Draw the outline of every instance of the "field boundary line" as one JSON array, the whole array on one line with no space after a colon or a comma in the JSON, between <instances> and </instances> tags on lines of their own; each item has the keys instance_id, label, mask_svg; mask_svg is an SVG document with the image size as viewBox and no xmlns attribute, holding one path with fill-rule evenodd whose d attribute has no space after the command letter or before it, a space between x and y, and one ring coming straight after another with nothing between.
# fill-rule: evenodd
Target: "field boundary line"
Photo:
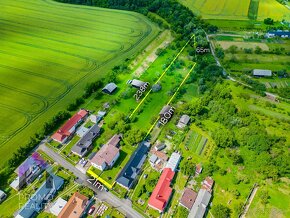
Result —
<instances>
[{"instance_id":1,"label":"field boundary line","mask_svg":"<svg viewBox=\"0 0 290 218\"><path fill-rule=\"evenodd\" d=\"M185 77L184 77L183 81L182 81L177 89L173 95L167 103L166 105L169 105L172 101L176 95L187 79L194 69L196 65L196 63L195 61L192 67ZM158 116L157 118L153 124L150 128L145 137L145 138L149 135L156 124L158 122L159 118Z\"/></svg>"},{"instance_id":2,"label":"field boundary line","mask_svg":"<svg viewBox=\"0 0 290 218\"><path fill-rule=\"evenodd\" d=\"M153 85L156 85L163 77L173 64L183 51L189 43L193 37L194 39L195 37L194 33L190 38L178 53L167 67L163 72L158 79ZM135 108L131 114L130 113L129 120L132 117L143 103L151 92L152 92L152 88L150 88L150 89L144 97L140 102Z\"/></svg>"}]
</instances>

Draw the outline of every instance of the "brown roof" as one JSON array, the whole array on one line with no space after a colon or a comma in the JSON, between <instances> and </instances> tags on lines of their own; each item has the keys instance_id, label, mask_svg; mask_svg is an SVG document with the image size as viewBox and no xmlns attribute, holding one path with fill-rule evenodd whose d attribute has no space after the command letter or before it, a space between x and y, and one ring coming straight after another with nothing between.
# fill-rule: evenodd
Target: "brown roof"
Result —
<instances>
[{"instance_id":1,"label":"brown roof","mask_svg":"<svg viewBox=\"0 0 290 218\"><path fill-rule=\"evenodd\" d=\"M164 161L167 161L168 160L168 156L163 152L161 151L157 151L153 149L152 148L151 153L154 154L160 159Z\"/></svg>"},{"instance_id":2,"label":"brown roof","mask_svg":"<svg viewBox=\"0 0 290 218\"><path fill-rule=\"evenodd\" d=\"M196 167L196 174L200 174L202 170L202 168L201 164L197 164Z\"/></svg>"},{"instance_id":3,"label":"brown roof","mask_svg":"<svg viewBox=\"0 0 290 218\"><path fill-rule=\"evenodd\" d=\"M119 149L116 147L110 144L106 144L101 147L101 148L90 161L98 165L102 165L105 161L106 164L110 164L115 157L119 152Z\"/></svg>"},{"instance_id":4,"label":"brown roof","mask_svg":"<svg viewBox=\"0 0 290 218\"><path fill-rule=\"evenodd\" d=\"M197 193L192 190L193 189L186 188L184 191L184 192L180 200L180 204L181 204L188 209L191 210L192 207L197 197Z\"/></svg>"},{"instance_id":5,"label":"brown roof","mask_svg":"<svg viewBox=\"0 0 290 218\"><path fill-rule=\"evenodd\" d=\"M116 134L106 143L112 145L113 146L117 146L121 140L121 135Z\"/></svg>"},{"instance_id":6,"label":"brown roof","mask_svg":"<svg viewBox=\"0 0 290 218\"><path fill-rule=\"evenodd\" d=\"M69 200L58 216L58 218L79 218L82 214L86 207L87 201L88 203L88 198L85 196L80 194L80 193L77 192L73 194L73 195Z\"/></svg>"}]
</instances>

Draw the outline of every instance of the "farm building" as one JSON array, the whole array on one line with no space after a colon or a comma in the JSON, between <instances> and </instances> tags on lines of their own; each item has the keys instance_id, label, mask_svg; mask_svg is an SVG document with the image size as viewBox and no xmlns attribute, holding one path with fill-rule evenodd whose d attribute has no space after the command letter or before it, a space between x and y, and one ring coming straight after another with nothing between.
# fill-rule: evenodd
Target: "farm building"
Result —
<instances>
[{"instance_id":1,"label":"farm building","mask_svg":"<svg viewBox=\"0 0 290 218\"><path fill-rule=\"evenodd\" d=\"M208 192L212 192L212 189L214 184L214 180L210 177L206 177L204 181L203 180L202 188L207 190Z\"/></svg>"},{"instance_id":2,"label":"farm building","mask_svg":"<svg viewBox=\"0 0 290 218\"><path fill-rule=\"evenodd\" d=\"M265 36L266 36L266 38L280 37L283 38L290 38L290 32L288 31L276 30L278 31L271 31L267 32Z\"/></svg>"},{"instance_id":3,"label":"farm building","mask_svg":"<svg viewBox=\"0 0 290 218\"><path fill-rule=\"evenodd\" d=\"M151 195L149 199L148 206L152 207L154 209L158 210L160 213L163 212L167 205L171 196L172 192L172 188L170 187L171 183L171 182L174 177L175 172L170 169L172 168L165 168L162 173L158 182Z\"/></svg>"},{"instance_id":4,"label":"farm building","mask_svg":"<svg viewBox=\"0 0 290 218\"><path fill-rule=\"evenodd\" d=\"M164 143L158 143L155 147L154 145L154 149L157 151L159 151L163 150L166 146L166 144Z\"/></svg>"},{"instance_id":5,"label":"farm building","mask_svg":"<svg viewBox=\"0 0 290 218\"><path fill-rule=\"evenodd\" d=\"M188 125L190 121L190 117L187 115L182 115L177 125L177 127L181 129Z\"/></svg>"},{"instance_id":6,"label":"farm building","mask_svg":"<svg viewBox=\"0 0 290 218\"><path fill-rule=\"evenodd\" d=\"M117 89L117 85L114 83L110 83L106 85L102 90L104 93L111 94Z\"/></svg>"},{"instance_id":7,"label":"farm building","mask_svg":"<svg viewBox=\"0 0 290 218\"><path fill-rule=\"evenodd\" d=\"M93 114L89 116L91 117L89 117L91 121L91 122L96 123L97 123L105 116L106 112L102 111L98 111L97 115Z\"/></svg>"},{"instance_id":8,"label":"farm building","mask_svg":"<svg viewBox=\"0 0 290 218\"><path fill-rule=\"evenodd\" d=\"M159 115L161 118L165 116L167 115L165 114L171 113L169 114L173 114L174 110L170 105L167 105L163 107L159 114Z\"/></svg>"},{"instance_id":9,"label":"farm building","mask_svg":"<svg viewBox=\"0 0 290 218\"><path fill-rule=\"evenodd\" d=\"M145 82L139 80L133 79L134 80L130 80L129 83L130 85L131 83L132 87L136 88L140 89L139 88L145 84Z\"/></svg>"},{"instance_id":10,"label":"farm building","mask_svg":"<svg viewBox=\"0 0 290 218\"><path fill-rule=\"evenodd\" d=\"M35 216L42 210L46 203L50 200L52 200L56 193L62 186L64 182L64 180L63 179L59 177L54 175L50 175L37 191L33 194L23 207L19 210L17 216L16 214L16 218L30 218Z\"/></svg>"},{"instance_id":11,"label":"farm building","mask_svg":"<svg viewBox=\"0 0 290 218\"><path fill-rule=\"evenodd\" d=\"M92 158L90 161L93 166L98 169L102 171L112 167L119 157L120 153L118 148L110 144L106 144L101 147L101 148Z\"/></svg>"},{"instance_id":12,"label":"farm building","mask_svg":"<svg viewBox=\"0 0 290 218\"><path fill-rule=\"evenodd\" d=\"M34 181L37 176L42 172L47 165L47 164L37 152L34 152L31 156L24 161L15 171L16 172L18 176L17 177L10 185L13 189L17 191L23 188L23 186L29 184Z\"/></svg>"},{"instance_id":13,"label":"farm building","mask_svg":"<svg viewBox=\"0 0 290 218\"><path fill-rule=\"evenodd\" d=\"M71 150L72 152L73 153L81 157L85 156L90 149L91 151L92 145L92 144L95 138L99 135L100 131L100 127L96 124L95 125L91 127L87 133L73 146Z\"/></svg>"},{"instance_id":14,"label":"farm building","mask_svg":"<svg viewBox=\"0 0 290 218\"><path fill-rule=\"evenodd\" d=\"M192 210L191 209L197 197L197 193L191 189L187 188L185 188L185 189L180 200L179 204L184 207L188 209L188 210Z\"/></svg>"},{"instance_id":15,"label":"farm building","mask_svg":"<svg viewBox=\"0 0 290 218\"><path fill-rule=\"evenodd\" d=\"M67 201L61 198L58 198L53 204L50 208L50 211L53 215L58 216L67 203Z\"/></svg>"},{"instance_id":16,"label":"farm building","mask_svg":"<svg viewBox=\"0 0 290 218\"><path fill-rule=\"evenodd\" d=\"M173 152L168 161L165 167L166 168L171 168L173 172L174 171L175 172L178 166L181 159L181 155L179 153L175 152Z\"/></svg>"},{"instance_id":17,"label":"farm building","mask_svg":"<svg viewBox=\"0 0 290 218\"><path fill-rule=\"evenodd\" d=\"M149 149L150 145L150 143L146 142L141 142L138 147L132 155L129 161L123 169L119 175L116 181L117 183L127 189L129 189L133 186L136 179L139 174L147 156L147 153Z\"/></svg>"},{"instance_id":18,"label":"farm building","mask_svg":"<svg viewBox=\"0 0 290 218\"><path fill-rule=\"evenodd\" d=\"M203 218L206 212L207 208L208 205L211 199L212 195L208 191L204 189L200 189L200 191L199 191L195 201L190 211L188 218Z\"/></svg>"},{"instance_id":19,"label":"farm building","mask_svg":"<svg viewBox=\"0 0 290 218\"><path fill-rule=\"evenodd\" d=\"M83 216L86 209L89 205L88 206L88 201L89 199L85 196L77 192L75 193L74 193L67 203L58 216L58 218L78 218Z\"/></svg>"},{"instance_id":20,"label":"farm building","mask_svg":"<svg viewBox=\"0 0 290 218\"><path fill-rule=\"evenodd\" d=\"M81 123L85 120L89 113L87 110L84 110L82 109L67 121L56 133L52 135L52 139L60 143L64 143L65 142L72 137L76 130L76 129L80 123Z\"/></svg>"},{"instance_id":21,"label":"farm building","mask_svg":"<svg viewBox=\"0 0 290 218\"><path fill-rule=\"evenodd\" d=\"M7 195L1 190L0 191L0 203L4 201L6 199Z\"/></svg>"},{"instance_id":22,"label":"farm building","mask_svg":"<svg viewBox=\"0 0 290 218\"><path fill-rule=\"evenodd\" d=\"M262 77L268 77L272 76L272 71L270 70L256 69L254 69L253 72L253 76Z\"/></svg>"}]
</instances>

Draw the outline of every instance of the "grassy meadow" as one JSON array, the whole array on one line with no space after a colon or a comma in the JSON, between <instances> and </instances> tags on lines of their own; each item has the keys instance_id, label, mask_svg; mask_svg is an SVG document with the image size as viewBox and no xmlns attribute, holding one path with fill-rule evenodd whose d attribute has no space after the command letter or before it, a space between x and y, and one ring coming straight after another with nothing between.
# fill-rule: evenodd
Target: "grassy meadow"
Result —
<instances>
[{"instance_id":1,"label":"grassy meadow","mask_svg":"<svg viewBox=\"0 0 290 218\"><path fill-rule=\"evenodd\" d=\"M5 0L0 2L1 9L0 18L1 55L0 66L0 88L1 92L0 101L0 154L7 154L1 158L1 165L11 157L12 153L40 128L48 119L61 110L65 110L70 101L82 95L82 91L86 84L105 76L110 69L128 57L133 57L158 35L159 29L146 18L138 13L57 3L49 0L43 1L24 0L11 1Z\"/></svg>"},{"instance_id":2,"label":"grassy meadow","mask_svg":"<svg viewBox=\"0 0 290 218\"><path fill-rule=\"evenodd\" d=\"M204 19L227 20L247 20L251 19L258 20L262 20L269 17L273 18L275 20L283 20L281 19L290 20L290 15L289 11L286 7L274 0L223 0L219 1L211 0L179 0L179 2L191 9L195 13L201 15Z\"/></svg>"}]
</instances>

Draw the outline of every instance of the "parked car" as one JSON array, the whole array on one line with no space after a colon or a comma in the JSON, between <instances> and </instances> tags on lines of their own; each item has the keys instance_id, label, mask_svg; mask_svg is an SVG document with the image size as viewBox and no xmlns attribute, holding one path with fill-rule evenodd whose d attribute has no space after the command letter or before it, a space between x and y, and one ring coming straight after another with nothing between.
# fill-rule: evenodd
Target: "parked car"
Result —
<instances>
[{"instance_id":1,"label":"parked car","mask_svg":"<svg viewBox=\"0 0 290 218\"><path fill-rule=\"evenodd\" d=\"M92 215L95 210L95 207L93 206L89 209L88 214L91 215Z\"/></svg>"}]
</instances>

